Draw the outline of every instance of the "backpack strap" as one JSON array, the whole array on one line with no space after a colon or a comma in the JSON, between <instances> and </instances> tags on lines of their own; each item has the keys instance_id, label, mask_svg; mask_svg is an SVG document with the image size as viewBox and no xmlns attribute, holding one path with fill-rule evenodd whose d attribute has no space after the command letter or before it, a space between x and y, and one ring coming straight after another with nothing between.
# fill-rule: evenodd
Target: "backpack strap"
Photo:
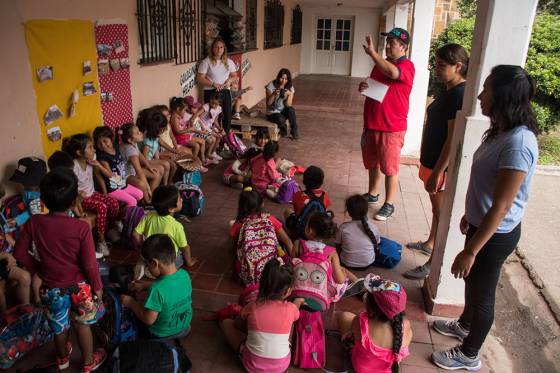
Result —
<instances>
[{"instance_id":1,"label":"backpack strap","mask_svg":"<svg viewBox=\"0 0 560 373\"><path fill-rule=\"evenodd\" d=\"M324 200L325 192L323 191L320 196L316 196L311 190L305 190L304 193L312 200L316 200L320 201L323 206L325 205L324 202Z\"/></svg>"}]
</instances>

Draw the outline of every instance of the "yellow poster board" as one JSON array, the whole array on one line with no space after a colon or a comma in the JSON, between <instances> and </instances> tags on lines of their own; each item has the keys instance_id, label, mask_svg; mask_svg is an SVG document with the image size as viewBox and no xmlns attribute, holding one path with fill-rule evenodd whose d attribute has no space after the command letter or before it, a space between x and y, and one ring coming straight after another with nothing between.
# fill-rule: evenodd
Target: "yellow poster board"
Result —
<instances>
[{"instance_id":1,"label":"yellow poster board","mask_svg":"<svg viewBox=\"0 0 560 373\"><path fill-rule=\"evenodd\" d=\"M79 133L91 133L92 129L102 124L101 106L100 102L95 39L93 22L77 20L32 20L24 24L33 84L36 96L38 121L41 128L42 139L45 156L49 157L54 151L60 150L62 140L57 138L55 128L59 126L62 137L66 137ZM57 105L63 116L47 125L44 116L53 105ZM84 83L92 82L96 93L84 96ZM69 112L75 89L78 93L77 102L74 106L74 116ZM84 64L90 61L90 73L84 74ZM51 130L51 140L47 135L47 130ZM42 67L40 79L38 71ZM48 79L52 71L52 79ZM86 89L87 93L93 92Z\"/></svg>"}]
</instances>

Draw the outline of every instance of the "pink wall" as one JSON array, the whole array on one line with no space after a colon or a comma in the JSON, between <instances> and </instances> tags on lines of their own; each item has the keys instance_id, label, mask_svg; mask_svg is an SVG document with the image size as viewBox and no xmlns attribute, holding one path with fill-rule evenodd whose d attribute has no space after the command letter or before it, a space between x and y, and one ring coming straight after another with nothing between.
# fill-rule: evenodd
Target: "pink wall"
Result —
<instances>
[{"instance_id":1,"label":"pink wall","mask_svg":"<svg viewBox=\"0 0 560 373\"><path fill-rule=\"evenodd\" d=\"M95 1L55 0L1 0L0 5L0 46L4 52L0 72L0 101L3 108L0 112L0 125L3 131L0 143L0 164L1 182L4 184L12 173L18 158L30 155L42 156L43 152L40 137L40 125L36 113L35 96L32 84L27 49L24 36L23 22L33 19L72 19L103 20L120 19L129 25L129 49L133 112L136 114L141 108L156 104L167 103L171 96L180 94L179 76L193 64L176 65L172 62L140 67L136 62L139 58L138 33L135 14L136 8L136 0L99 0ZM244 80L244 86L252 85L255 89L245 97L245 104L252 106L264 97L264 85L274 78L280 67L287 67L297 76L300 63L300 45L290 45L291 17L295 0L285 0L284 46L279 48L263 50L264 20L264 2L259 0L257 44L260 49L243 55L251 61L252 66ZM192 94L196 95L196 89L193 89Z\"/></svg>"}]
</instances>

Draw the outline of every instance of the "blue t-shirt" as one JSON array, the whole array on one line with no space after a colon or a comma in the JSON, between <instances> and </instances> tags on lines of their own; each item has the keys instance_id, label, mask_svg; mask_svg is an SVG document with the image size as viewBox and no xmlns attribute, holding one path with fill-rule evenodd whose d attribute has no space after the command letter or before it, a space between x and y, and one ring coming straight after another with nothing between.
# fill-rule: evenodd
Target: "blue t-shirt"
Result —
<instances>
[{"instance_id":1,"label":"blue t-shirt","mask_svg":"<svg viewBox=\"0 0 560 373\"><path fill-rule=\"evenodd\" d=\"M146 157L150 160L154 159L156 151L157 152L159 152L160 148L159 139L157 138L152 139L148 138L144 138L143 143L144 146L148 146L149 150L148 157Z\"/></svg>"},{"instance_id":2,"label":"blue t-shirt","mask_svg":"<svg viewBox=\"0 0 560 373\"><path fill-rule=\"evenodd\" d=\"M529 194L532 179L538 160L538 145L535 134L525 126L519 126L482 143L474 154L466 200L466 220L474 226L479 227L485 215L491 207L499 169L516 170L527 173L510 209L498 227L495 233L509 233L522 221Z\"/></svg>"}]
</instances>

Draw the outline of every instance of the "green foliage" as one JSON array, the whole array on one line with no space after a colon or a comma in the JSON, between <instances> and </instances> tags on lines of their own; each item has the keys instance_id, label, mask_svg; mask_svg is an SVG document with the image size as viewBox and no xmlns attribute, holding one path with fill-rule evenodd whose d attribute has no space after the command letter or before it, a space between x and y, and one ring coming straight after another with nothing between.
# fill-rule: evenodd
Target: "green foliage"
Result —
<instances>
[{"instance_id":1,"label":"green foliage","mask_svg":"<svg viewBox=\"0 0 560 373\"><path fill-rule=\"evenodd\" d=\"M475 17L476 13L477 0L461 0L458 5L458 9L461 15L461 17L466 18Z\"/></svg>"},{"instance_id":2,"label":"green foliage","mask_svg":"<svg viewBox=\"0 0 560 373\"><path fill-rule=\"evenodd\" d=\"M544 165L553 165L560 166L560 133L556 132L553 132L539 137L539 159L538 163Z\"/></svg>"},{"instance_id":3,"label":"green foliage","mask_svg":"<svg viewBox=\"0 0 560 373\"><path fill-rule=\"evenodd\" d=\"M540 129L545 132L552 130L560 121L560 16L544 13L537 15L534 25L525 68L536 81L537 91L533 107L537 116ZM434 67L435 59L435 51L442 46L449 43L456 43L463 46L470 52L475 19L471 18L463 18L448 26L431 44L430 65ZM445 88L436 81L433 68L431 68L429 94L433 96ZM557 4L560 0L556 0Z\"/></svg>"}]
</instances>

